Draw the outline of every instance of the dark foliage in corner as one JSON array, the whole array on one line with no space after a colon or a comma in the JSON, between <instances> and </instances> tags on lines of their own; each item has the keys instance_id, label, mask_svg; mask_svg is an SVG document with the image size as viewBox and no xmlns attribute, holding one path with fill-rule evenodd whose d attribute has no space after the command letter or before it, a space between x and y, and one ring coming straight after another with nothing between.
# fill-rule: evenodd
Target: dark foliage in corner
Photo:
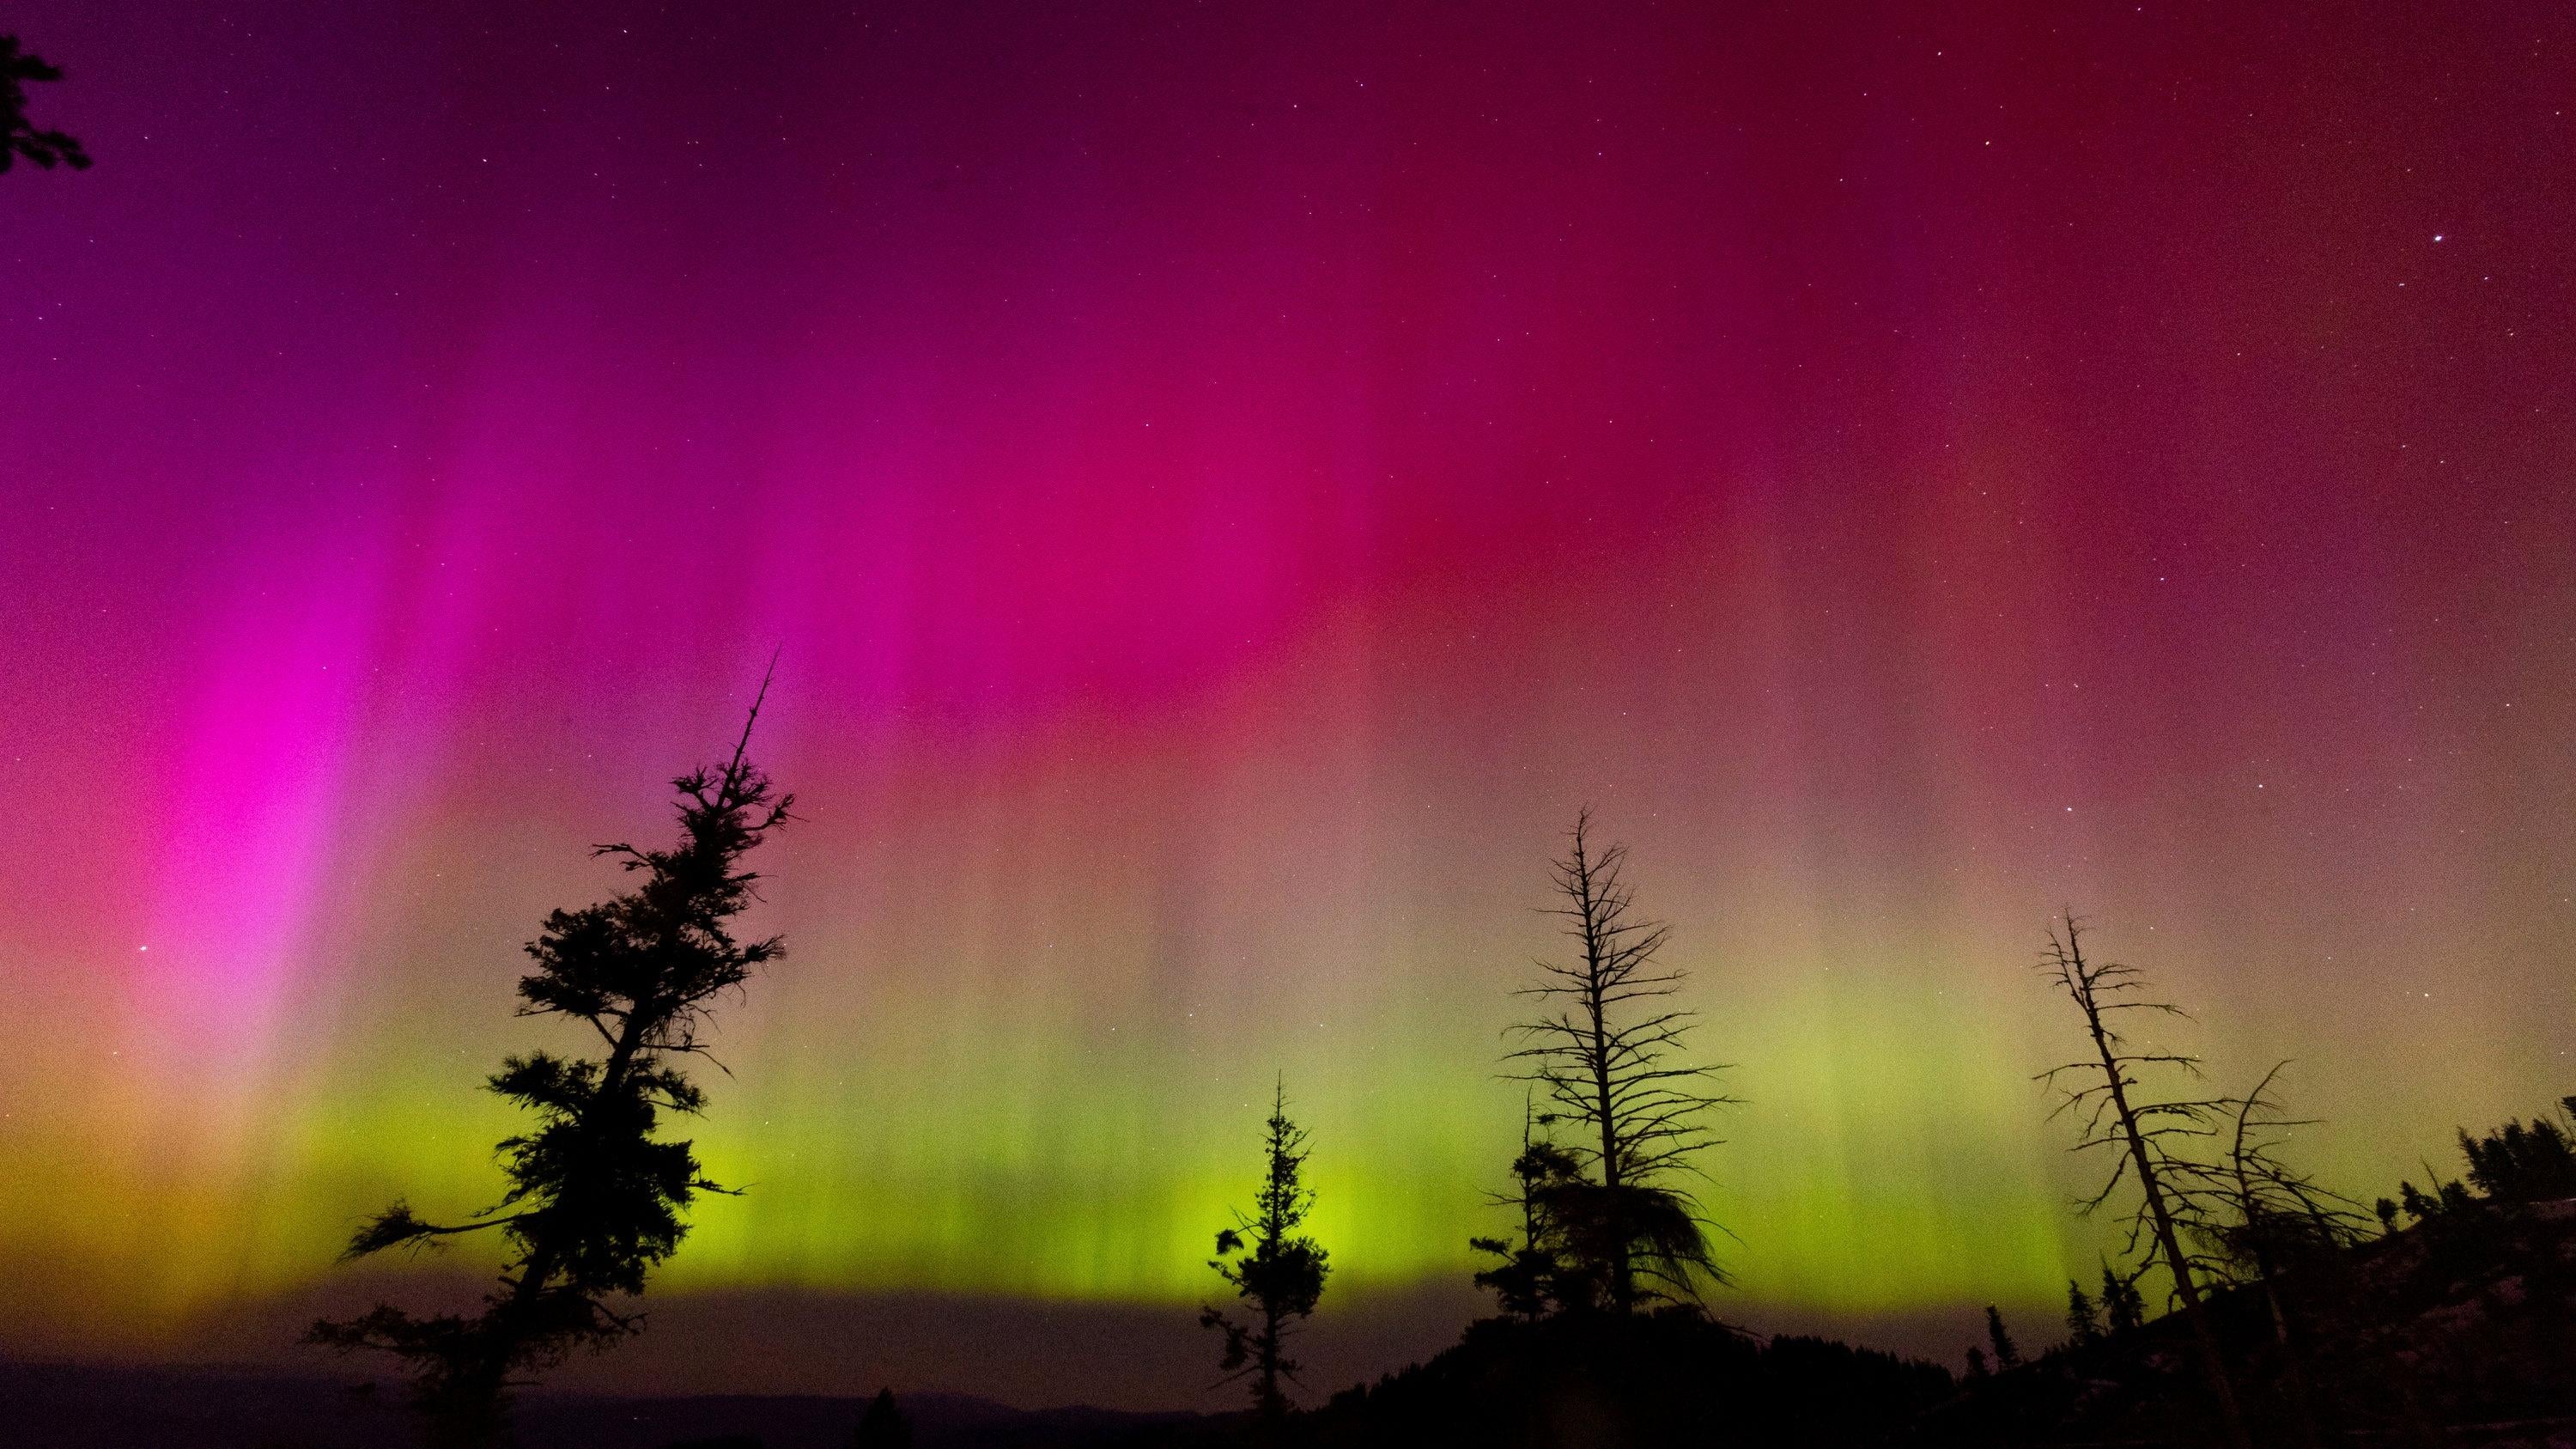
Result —
<instances>
[{"instance_id":1,"label":"dark foliage in corner","mask_svg":"<svg viewBox=\"0 0 2576 1449\"><path fill-rule=\"evenodd\" d=\"M47 170L65 164L76 170L89 168L92 161L79 141L61 130L36 128L27 116L28 99L25 88L28 83L58 82L64 77L60 68L25 50L15 35L0 35L0 173L5 173L21 158Z\"/></svg>"}]
</instances>

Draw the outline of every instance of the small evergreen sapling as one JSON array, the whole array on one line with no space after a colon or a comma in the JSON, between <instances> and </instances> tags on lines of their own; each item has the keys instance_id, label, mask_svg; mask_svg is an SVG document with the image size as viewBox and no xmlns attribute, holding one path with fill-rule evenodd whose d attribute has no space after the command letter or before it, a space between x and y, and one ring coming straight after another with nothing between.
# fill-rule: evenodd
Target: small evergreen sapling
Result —
<instances>
[{"instance_id":1,"label":"small evergreen sapling","mask_svg":"<svg viewBox=\"0 0 2576 1449\"><path fill-rule=\"evenodd\" d=\"M1525 1106L1523 1153L1512 1164L1516 1192L1498 1201L1519 1208L1521 1220L1519 1240L1485 1236L1470 1238L1470 1247L1501 1260L1474 1275L1475 1286L1494 1292L1505 1314L1531 1321L1553 1312L1597 1305L1604 1288L1574 1255L1569 1197L1586 1185L1579 1163L1563 1149L1535 1137L1535 1109Z\"/></svg>"},{"instance_id":2,"label":"small evergreen sapling","mask_svg":"<svg viewBox=\"0 0 2576 1449\"><path fill-rule=\"evenodd\" d=\"M1986 1327L1996 1366L1999 1370L2008 1370L2018 1367L2022 1361L2017 1344L2008 1331L1996 1306L1988 1305L1985 1310Z\"/></svg>"},{"instance_id":3,"label":"small evergreen sapling","mask_svg":"<svg viewBox=\"0 0 2576 1449\"><path fill-rule=\"evenodd\" d=\"M2117 1336L2136 1329L2143 1323L2145 1316L2143 1296L2136 1287L2134 1278L2120 1276L2106 1261L2102 1267L2101 1298L2108 1336Z\"/></svg>"},{"instance_id":4,"label":"small evergreen sapling","mask_svg":"<svg viewBox=\"0 0 2576 1449\"><path fill-rule=\"evenodd\" d=\"M2068 1303L2065 1320L2071 1345L2081 1348L2098 1342L2102 1332L2096 1304L2076 1280L2070 1279L2068 1283Z\"/></svg>"},{"instance_id":5,"label":"small evergreen sapling","mask_svg":"<svg viewBox=\"0 0 2576 1449\"><path fill-rule=\"evenodd\" d=\"M883 1388L870 1404L857 1425L849 1442L851 1449L911 1449L913 1434L909 1419L898 1406L890 1388Z\"/></svg>"}]
</instances>

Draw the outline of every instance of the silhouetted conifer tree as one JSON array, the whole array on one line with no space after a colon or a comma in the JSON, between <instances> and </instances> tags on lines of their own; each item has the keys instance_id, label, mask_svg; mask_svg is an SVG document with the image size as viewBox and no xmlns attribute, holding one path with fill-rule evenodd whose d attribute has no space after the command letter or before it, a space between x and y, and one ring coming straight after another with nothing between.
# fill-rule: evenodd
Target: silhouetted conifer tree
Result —
<instances>
[{"instance_id":1,"label":"silhouetted conifer tree","mask_svg":"<svg viewBox=\"0 0 2576 1449\"><path fill-rule=\"evenodd\" d=\"M1518 1209L1522 1221L1519 1239L1473 1237L1470 1247L1501 1259L1494 1267L1475 1273L1474 1284L1494 1292L1505 1314L1527 1320L1572 1306L1591 1306L1600 1299L1601 1285L1588 1279L1579 1264L1573 1262L1560 1208L1567 1193L1585 1185L1580 1166L1568 1152L1534 1136L1535 1107L1525 1103L1523 1152L1512 1164L1516 1192L1501 1201Z\"/></svg>"},{"instance_id":2,"label":"silhouetted conifer tree","mask_svg":"<svg viewBox=\"0 0 2576 1449\"><path fill-rule=\"evenodd\" d=\"M2117 1029L2123 1014L2136 1011L2185 1016L2169 1003L2136 999L2142 981L2135 967L2086 959L2081 948L2082 925L2070 910L2062 936L2053 922L2040 968L2065 992L2082 1017L2091 1051L2085 1058L2051 1068L2037 1078L2063 1093L2054 1115L2072 1115L2082 1130L2075 1152L2108 1148L2116 1166L2082 1210L2095 1211L2129 1181L2139 1188L2140 1206L2129 1222L2131 1251L2143 1246L2168 1273L2196 1344L2225 1437L2237 1449L2250 1446L2230 1374L2203 1301L2194 1260L2183 1248L2184 1221L2177 1215L2174 1142L2211 1136L2211 1118L2223 1105L2218 1099L2140 1098L2143 1070L2166 1069L2197 1076L2198 1061L2182 1054L2137 1049Z\"/></svg>"},{"instance_id":3,"label":"silhouetted conifer tree","mask_svg":"<svg viewBox=\"0 0 2576 1449\"><path fill-rule=\"evenodd\" d=\"M862 1416L852 1435L849 1449L910 1449L913 1439L912 1424L898 1406L890 1388L883 1388Z\"/></svg>"},{"instance_id":4,"label":"silhouetted conifer tree","mask_svg":"<svg viewBox=\"0 0 2576 1449\"><path fill-rule=\"evenodd\" d=\"M2102 1330L2095 1302L2074 1279L2068 1280L2068 1303L2065 1320L2071 1345L2078 1347L2088 1346L2100 1340Z\"/></svg>"},{"instance_id":5,"label":"silhouetted conifer tree","mask_svg":"<svg viewBox=\"0 0 2576 1449\"><path fill-rule=\"evenodd\" d=\"M1226 1342L1220 1365L1228 1378L1250 1377L1256 1409L1267 1419L1282 1417L1289 1406L1281 1384L1295 1380L1298 1365L1284 1354L1284 1346L1295 1323L1315 1311L1329 1268L1326 1250L1298 1231L1312 1205L1313 1193L1302 1185L1302 1167L1308 1155L1306 1134L1286 1115L1283 1082L1275 1087L1273 1112L1265 1125L1266 1173L1251 1213L1237 1213L1237 1226L1219 1231L1210 1265L1251 1309L1251 1322L1239 1323L1214 1306L1202 1308L1201 1326L1221 1330Z\"/></svg>"},{"instance_id":6,"label":"silhouetted conifer tree","mask_svg":"<svg viewBox=\"0 0 2576 1449\"><path fill-rule=\"evenodd\" d=\"M1965 1350L1966 1368L1966 1378L1972 1382L1987 1380L1991 1373L1986 1352L1980 1347L1972 1345Z\"/></svg>"},{"instance_id":7,"label":"silhouetted conifer tree","mask_svg":"<svg viewBox=\"0 0 2576 1449\"><path fill-rule=\"evenodd\" d=\"M1988 1305L1985 1311L1987 1333L1997 1368L2007 1370L2018 1367L2022 1362L2018 1346L2009 1333L1996 1306Z\"/></svg>"},{"instance_id":8,"label":"silhouetted conifer tree","mask_svg":"<svg viewBox=\"0 0 2576 1449\"><path fill-rule=\"evenodd\" d=\"M309 1340L339 1349L380 1349L406 1362L440 1443L476 1445L499 1434L505 1390L583 1346L601 1347L640 1329L640 1316L613 1308L612 1297L641 1293L649 1270L672 1253L687 1230L682 1214L699 1190L725 1191L701 1177L691 1143L654 1136L663 1112L698 1113L705 1098L681 1068L682 1058L705 1051L698 1036L712 1002L782 953L777 938L744 944L731 935L732 920L754 900L757 878L741 862L788 814L793 797L779 796L746 756L758 701L727 765L677 779L680 842L668 850L609 844L596 850L643 877L639 886L600 905L550 915L539 938L526 948L537 967L519 982L520 1015L568 1017L596 1033L605 1055L577 1060L545 1051L508 1059L487 1086L535 1116L533 1128L498 1145L509 1187L498 1204L460 1223L432 1224L399 1200L356 1231L343 1258L432 1245L454 1235L497 1230L511 1246L509 1265L479 1314L417 1317L389 1305L350 1320L317 1322Z\"/></svg>"},{"instance_id":9,"label":"silhouetted conifer tree","mask_svg":"<svg viewBox=\"0 0 2576 1449\"><path fill-rule=\"evenodd\" d=\"M60 81L64 73L35 54L23 51L16 35L0 35L0 173L6 173L20 157L48 170L62 163L76 169L87 169L92 163L79 141L61 130L37 130L28 119L25 84Z\"/></svg>"},{"instance_id":10,"label":"silhouetted conifer tree","mask_svg":"<svg viewBox=\"0 0 2576 1449\"><path fill-rule=\"evenodd\" d=\"M2517 1120L2475 1138L2462 1128L2457 1137L2468 1166L2468 1182L2486 1197L2499 1202L2549 1201L2576 1197L2576 1135L2544 1115L2527 1124ZM2576 1119L2576 1095L2561 1100L2561 1108Z\"/></svg>"},{"instance_id":11,"label":"silhouetted conifer tree","mask_svg":"<svg viewBox=\"0 0 2576 1449\"><path fill-rule=\"evenodd\" d=\"M2138 1328L2144 1321L2143 1297L2135 1286L2134 1279L2120 1275L2105 1262L2102 1268L2101 1301L2103 1308L2107 1334L2116 1336Z\"/></svg>"},{"instance_id":12,"label":"silhouetted conifer tree","mask_svg":"<svg viewBox=\"0 0 2576 1449\"><path fill-rule=\"evenodd\" d=\"M1717 1141L1705 1126L1705 1113L1735 1100L1709 1090L1716 1069L1677 1060L1696 1013L1663 1007L1684 977L1656 963L1668 928L1634 915L1632 890L1622 880L1625 847L1592 848L1588 811L1577 816L1566 857L1554 863L1554 883L1564 903L1554 909L1577 952L1571 964L1542 962L1543 982L1524 991L1548 1014L1514 1028L1526 1045L1508 1057L1548 1103L1539 1121L1572 1129L1555 1147L1576 1163L1583 1177L1553 1185L1547 1201L1550 1224L1566 1256L1599 1284L1600 1297L1612 1310L1629 1311L1648 1299L1693 1297L1693 1275L1726 1281L1708 1249L1705 1218L1678 1178L1697 1169L1694 1156Z\"/></svg>"},{"instance_id":13,"label":"silhouetted conifer tree","mask_svg":"<svg viewBox=\"0 0 2576 1449\"><path fill-rule=\"evenodd\" d=\"M2430 1194L2403 1180L2396 1200L2381 1198L2374 1208L2384 1228L2392 1232L2400 1212L2419 1223L2435 1223L2474 1208L2479 1202L2510 1203L2558 1200L2576 1196L2576 1131L2544 1115L2527 1124L2517 1119L2476 1136L2461 1128L2456 1135L2469 1171L2469 1181L2445 1180L2428 1163L2424 1166L2434 1190ZM2576 1095L2561 1100L2562 1110L2576 1120Z\"/></svg>"}]
</instances>

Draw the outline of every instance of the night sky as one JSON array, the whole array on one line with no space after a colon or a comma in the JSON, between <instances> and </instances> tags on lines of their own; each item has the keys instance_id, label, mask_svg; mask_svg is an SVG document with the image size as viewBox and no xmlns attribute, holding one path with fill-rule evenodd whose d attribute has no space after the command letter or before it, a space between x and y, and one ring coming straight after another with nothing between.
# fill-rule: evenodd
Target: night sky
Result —
<instances>
[{"instance_id":1,"label":"night sky","mask_svg":"<svg viewBox=\"0 0 2576 1449\"><path fill-rule=\"evenodd\" d=\"M353 1220L399 1193L443 1217L487 1202L507 1109L475 1088L505 1052L578 1040L509 1012L541 916L617 888L586 845L668 831L662 779L725 748L774 650L778 674L755 752L803 803L761 862L791 955L725 1011L701 1153L747 1196L701 1202L647 1338L581 1373L709 1388L976 1387L1031 1401L1221 1402L1193 1325L1209 1237L1250 1189L1274 1070L1314 1132L1315 1230L1333 1255L1320 1389L1437 1347L1473 1306L1463 1285L1521 1127L1498 1036L1548 937L1545 864L1580 805L1622 841L1742 1106L1709 1164L1741 1321L1946 1348L1991 1300L2041 1332L2108 1237L2067 1210L2084 1179L2031 1076L2074 1042L2031 964L2050 913L2070 903L2200 1018L2171 1032L2234 1088L2285 1056L2307 1165L2365 1201L2448 1153L2450 1128L2530 1113L2576 1085L2576 15L2563 6L2121 5L662 5L34 0L7 23L67 73L30 111L85 141L96 169L0 176L0 961L15 1030L0 1063L0 1350L280 1361L305 1309L386 1286L331 1263ZM419 1269L418 1294L486 1265L468 1251Z\"/></svg>"}]
</instances>

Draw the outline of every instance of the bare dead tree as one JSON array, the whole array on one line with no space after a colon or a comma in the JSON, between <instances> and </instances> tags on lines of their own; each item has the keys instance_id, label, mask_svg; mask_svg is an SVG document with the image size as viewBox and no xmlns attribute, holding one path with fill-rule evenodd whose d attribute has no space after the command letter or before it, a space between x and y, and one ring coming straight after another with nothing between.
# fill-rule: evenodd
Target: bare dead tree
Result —
<instances>
[{"instance_id":1,"label":"bare dead tree","mask_svg":"<svg viewBox=\"0 0 2576 1449\"><path fill-rule=\"evenodd\" d=\"M1707 1244L1708 1223L1682 1179L1698 1173L1696 1154L1718 1144L1705 1116L1735 1100L1714 1090L1720 1068L1690 1063L1683 1056L1696 1013L1666 1006L1685 978L1657 962L1669 928L1635 913L1633 890L1624 882L1625 847L1594 848L1587 810L1572 827L1567 855L1553 864L1553 883L1563 903L1551 909L1576 949L1571 963L1540 961L1541 983L1517 993L1536 1002L1540 1015L1512 1029L1524 1045L1507 1056L1515 1078L1531 1083L1547 1105L1538 1122L1573 1129L1556 1145L1585 1175L1551 1188L1547 1207L1574 1260L1591 1267L1601 1302L1623 1313L1650 1299L1693 1299L1696 1280L1726 1281Z\"/></svg>"},{"instance_id":2,"label":"bare dead tree","mask_svg":"<svg viewBox=\"0 0 2576 1449\"><path fill-rule=\"evenodd\" d=\"M2288 1133L2317 1121L2289 1117L2273 1092L2287 1061L2270 1068L2250 1093L2231 1102L2225 1157L2217 1163L2176 1162L2170 1171L2190 1219L2190 1231L2209 1251L2198 1263L2213 1279L2254 1288L2264 1299L2284 1368L2284 1386L2304 1443L2321 1443L2301 1354L2284 1297L2283 1275L2324 1271L2361 1237L2366 1215L2358 1202L2325 1188L2281 1158Z\"/></svg>"},{"instance_id":3,"label":"bare dead tree","mask_svg":"<svg viewBox=\"0 0 2576 1449\"><path fill-rule=\"evenodd\" d=\"M2198 1172L2205 1190L2195 1196L2214 1196L2225 1213L2204 1228L2218 1254L2220 1271L2236 1281L2262 1282L2359 1241L2367 1215L2358 1201L2328 1189L2280 1158L2289 1133L2319 1120L2289 1117L2274 1092L2287 1061L2272 1066L2249 1094L2233 1101L2225 1162Z\"/></svg>"},{"instance_id":4,"label":"bare dead tree","mask_svg":"<svg viewBox=\"0 0 2576 1449\"><path fill-rule=\"evenodd\" d=\"M2188 1196L2197 1179L2177 1144L2204 1143L2215 1134L2214 1123L2229 1104L2222 1099L2148 1096L2140 1073L2153 1072L2198 1081L2201 1063L2190 1055L2139 1048L2117 1026L2131 1012L2188 1018L2173 1004L2141 998L2143 973L2125 964L2087 960L2082 949L2083 925L2070 909L2063 918L2063 933L2053 921L2039 967L2068 997L2082 1016L2091 1051L2087 1056L2050 1068L2036 1078L2062 1096L2051 1118L2069 1117L2080 1127L2077 1154L2108 1149L2115 1163L2098 1191L2079 1205L2086 1215L2099 1210L2133 1182L2140 1201L2128 1222L2130 1252L2144 1248L2171 1276L2173 1294L2192 1332L2227 1442L2239 1449L2251 1444L2227 1366L2201 1292L2198 1262L2183 1245L2186 1223L2197 1216Z\"/></svg>"}]
</instances>

